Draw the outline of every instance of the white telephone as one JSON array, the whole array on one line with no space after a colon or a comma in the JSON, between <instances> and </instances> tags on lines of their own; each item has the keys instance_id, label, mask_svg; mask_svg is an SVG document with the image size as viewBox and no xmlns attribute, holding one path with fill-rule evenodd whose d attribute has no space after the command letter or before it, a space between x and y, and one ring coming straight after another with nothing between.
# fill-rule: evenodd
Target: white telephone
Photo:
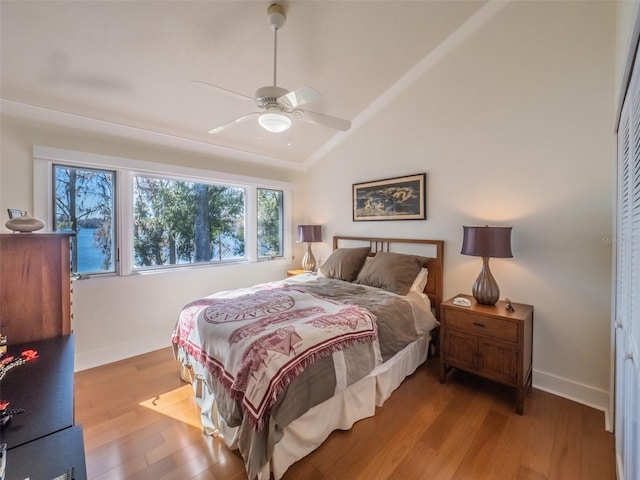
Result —
<instances>
[{"instance_id":1,"label":"white telephone","mask_svg":"<svg viewBox=\"0 0 640 480\"><path fill-rule=\"evenodd\" d=\"M455 299L454 297L453 304L455 305L467 307L469 307L471 306L471 302L467 298L461 297L456 297Z\"/></svg>"}]
</instances>

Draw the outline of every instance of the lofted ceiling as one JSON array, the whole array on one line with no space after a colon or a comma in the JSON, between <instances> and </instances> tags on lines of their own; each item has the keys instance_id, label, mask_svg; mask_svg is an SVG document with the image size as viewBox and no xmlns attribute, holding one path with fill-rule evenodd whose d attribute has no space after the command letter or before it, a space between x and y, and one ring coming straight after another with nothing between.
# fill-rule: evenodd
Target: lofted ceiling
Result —
<instances>
[{"instance_id":1,"label":"lofted ceiling","mask_svg":"<svg viewBox=\"0 0 640 480\"><path fill-rule=\"evenodd\" d=\"M259 126L255 118L213 135L206 132L214 127L256 110L255 105L193 81L208 82L252 97L259 87L273 85L273 34L266 19L271 1L0 1L1 40L0 51L1 72L0 89L3 113L71 124L78 128L99 129L159 141L173 140L202 151L225 152L295 168L355 130L366 118L367 108L387 93L389 89L484 6L485 1L319 1L277 1L286 10L287 22L278 35L277 84L287 89L310 85L322 95L321 100L305 105L306 109L353 121L352 129L346 133L298 121L285 133L268 133Z\"/></svg>"}]
</instances>

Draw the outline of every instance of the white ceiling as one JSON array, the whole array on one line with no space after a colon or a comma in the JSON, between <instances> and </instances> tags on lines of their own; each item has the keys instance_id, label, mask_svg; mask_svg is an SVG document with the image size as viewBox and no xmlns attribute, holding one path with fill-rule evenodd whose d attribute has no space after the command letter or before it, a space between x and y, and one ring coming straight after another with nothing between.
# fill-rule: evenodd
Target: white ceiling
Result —
<instances>
[{"instance_id":1,"label":"white ceiling","mask_svg":"<svg viewBox=\"0 0 640 480\"><path fill-rule=\"evenodd\" d=\"M267 22L266 12L270 1L1 1L0 92L4 114L27 114L44 118L71 119L82 128L121 129L149 138L177 139L202 151L221 152L220 146L254 154L274 164L296 167L348 134L297 121L286 133L274 134L262 130L254 119L212 136L207 130L257 109L252 104L192 82L202 80L251 96L257 88L273 84L273 34ZM287 23L278 35L278 85L291 90L307 83L323 95L320 101L304 106L309 110L355 121L351 131L366 119L366 109L480 9L486 1L353 1L277 1L287 10Z\"/></svg>"}]
</instances>

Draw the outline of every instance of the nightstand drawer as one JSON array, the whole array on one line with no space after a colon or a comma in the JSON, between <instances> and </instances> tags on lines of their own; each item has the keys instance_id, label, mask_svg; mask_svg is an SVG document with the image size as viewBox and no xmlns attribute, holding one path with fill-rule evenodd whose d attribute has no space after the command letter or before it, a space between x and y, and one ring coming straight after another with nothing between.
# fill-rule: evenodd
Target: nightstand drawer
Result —
<instances>
[{"instance_id":1,"label":"nightstand drawer","mask_svg":"<svg viewBox=\"0 0 640 480\"><path fill-rule=\"evenodd\" d=\"M476 315L462 311L449 309L446 313L446 323L448 327L455 328L466 331L489 336L516 343L518 340L518 328L516 323L500 319Z\"/></svg>"}]
</instances>

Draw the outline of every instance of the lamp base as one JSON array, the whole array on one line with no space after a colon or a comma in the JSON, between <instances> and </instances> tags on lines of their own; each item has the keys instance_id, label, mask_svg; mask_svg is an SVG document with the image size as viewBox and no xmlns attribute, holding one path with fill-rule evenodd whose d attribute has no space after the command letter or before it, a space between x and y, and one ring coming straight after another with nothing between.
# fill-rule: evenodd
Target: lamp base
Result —
<instances>
[{"instance_id":1,"label":"lamp base","mask_svg":"<svg viewBox=\"0 0 640 480\"><path fill-rule=\"evenodd\" d=\"M489 268L489 257L483 257L483 265L480 273L472 287L472 292L473 296L478 303L485 305L493 305L498 301L500 293L498 285Z\"/></svg>"},{"instance_id":2,"label":"lamp base","mask_svg":"<svg viewBox=\"0 0 640 480\"><path fill-rule=\"evenodd\" d=\"M302 260L302 268L307 272L315 272L316 268L316 261L311 249L311 245L308 241L307 246L307 250Z\"/></svg>"}]
</instances>

